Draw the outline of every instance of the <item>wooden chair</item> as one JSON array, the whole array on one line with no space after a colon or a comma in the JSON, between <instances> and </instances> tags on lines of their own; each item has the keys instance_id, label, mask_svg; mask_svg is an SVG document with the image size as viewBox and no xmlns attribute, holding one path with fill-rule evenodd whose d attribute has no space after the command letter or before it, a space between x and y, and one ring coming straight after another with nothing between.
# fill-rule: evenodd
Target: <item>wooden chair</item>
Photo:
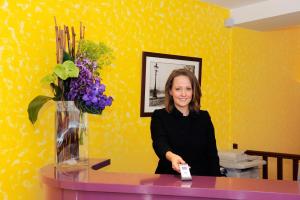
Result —
<instances>
[{"instance_id":1,"label":"wooden chair","mask_svg":"<svg viewBox=\"0 0 300 200\"><path fill-rule=\"evenodd\" d=\"M249 155L262 156L263 160L267 161L266 162L266 163L263 167L262 174L263 172L263 179L268 179L268 159L269 157L273 157L277 159L277 180L282 180L283 178L283 159L291 159L293 162L292 173L293 171L293 180L297 180L298 172L299 165L300 155L294 154L290 154L274 152L259 151L253 150L246 150L245 153ZM233 149L238 149L238 144L234 143L233 145Z\"/></svg>"}]
</instances>

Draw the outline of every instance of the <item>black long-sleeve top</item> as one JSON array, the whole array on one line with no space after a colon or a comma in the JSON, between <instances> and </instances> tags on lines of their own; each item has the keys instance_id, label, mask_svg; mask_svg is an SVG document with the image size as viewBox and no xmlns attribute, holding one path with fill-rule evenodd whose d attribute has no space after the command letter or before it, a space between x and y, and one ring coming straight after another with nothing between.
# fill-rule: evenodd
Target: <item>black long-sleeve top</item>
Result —
<instances>
[{"instance_id":1,"label":"black long-sleeve top","mask_svg":"<svg viewBox=\"0 0 300 200\"><path fill-rule=\"evenodd\" d=\"M189 116L183 116L183 114L175 108L169 113L164 109L155 110L151 119L151 135L153 143L153 147L155 152L159 158L159 161L155 173L160 174L178 174L172 168L171 162L166 159L166 152L170 151L182 157L185 162L191 167L190 170L192 175L213 176L220 176L219 158L217 152L217 150L213 124L207 111L190 112Z\"/></svg>"}]
</instances>

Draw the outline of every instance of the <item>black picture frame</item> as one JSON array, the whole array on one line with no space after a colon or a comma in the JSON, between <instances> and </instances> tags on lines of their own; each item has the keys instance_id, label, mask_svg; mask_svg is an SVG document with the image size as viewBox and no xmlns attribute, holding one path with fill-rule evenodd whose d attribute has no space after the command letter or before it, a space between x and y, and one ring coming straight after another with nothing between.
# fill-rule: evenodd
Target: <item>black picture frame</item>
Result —
<instances>
[{"instance_id":1,"label":"black picture frame","mask_svg":"<svg viewBox=\"0 0 300 200\"><path fill-rule=\"evenodd\" d=\"M150 117L155 109L164 108L164 89L165 83L170 73L175 69L183 68L187 68L195 73L201 87L201 84L202 58L168 54L149 52L144 51L142 54L142 68L141 91L140 117Z\"/></svg>"}]
</instances>

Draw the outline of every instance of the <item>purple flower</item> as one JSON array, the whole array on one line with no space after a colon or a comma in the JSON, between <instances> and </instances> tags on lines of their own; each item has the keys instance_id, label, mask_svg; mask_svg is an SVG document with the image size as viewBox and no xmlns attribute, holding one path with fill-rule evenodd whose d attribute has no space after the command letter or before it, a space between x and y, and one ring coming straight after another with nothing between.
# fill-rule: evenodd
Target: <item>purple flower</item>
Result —
<instances>
[{"instance_id":1,"label":"purple flower","mask_svg":"<svg viewBox=\"0 0 300 200\"><path fill-rule=\"evenodd\" d=\"M66 99L71 100L76 102L80 109L84 112L99 114L104 110L106 106L111 106L113 100L110 96L108 97L104 94L105 90L105 85L101 83L100 78L94 75L93 76L93 72L97 67L97 63L90 60L86 58L81 57L75 60L76 66L80 69L78 78L71 78L69 85L69 90L66 94Z\"/></svg>"}]
</instances>

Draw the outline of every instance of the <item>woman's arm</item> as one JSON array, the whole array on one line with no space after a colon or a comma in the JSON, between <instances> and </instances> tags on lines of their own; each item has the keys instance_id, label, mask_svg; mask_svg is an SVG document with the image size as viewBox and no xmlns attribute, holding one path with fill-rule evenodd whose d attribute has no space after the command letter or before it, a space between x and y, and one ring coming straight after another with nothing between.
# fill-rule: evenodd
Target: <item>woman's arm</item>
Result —
<instances>
[{"instance_id":1,"label":"woman's arm","mask_svg":"<svg viewBox=\"0 0 300 200\"><path fill-rule=\"evenodd\" d=\"M158 110L155 110L152 115L151 119L151 123L150 127L151 131L152 145L156 154L159 158L160 159L166 159L166 155L167 151L171 151L171 148L168 143L168 140L166 132L163 127L163 122L161 114Z\"/></svg>"},{"instance_id":2,"label":"woman's arm","mask_svg":"<svg viewBox=\"0 0 300 200\"><path fill-rule=\"evenodd\" d=\"M185 163L185 161L178 155L173 153L171 148L168 142L168 137L166 132L164 129L162 115L160 112L156 110L152 115L151 122L151 127L150 125L151 132L152 144L155 152L158 157L163 160L168 160L172 163L172 167L175 171L179 172L179 164Z\"/></svg>"}]
</instances>

